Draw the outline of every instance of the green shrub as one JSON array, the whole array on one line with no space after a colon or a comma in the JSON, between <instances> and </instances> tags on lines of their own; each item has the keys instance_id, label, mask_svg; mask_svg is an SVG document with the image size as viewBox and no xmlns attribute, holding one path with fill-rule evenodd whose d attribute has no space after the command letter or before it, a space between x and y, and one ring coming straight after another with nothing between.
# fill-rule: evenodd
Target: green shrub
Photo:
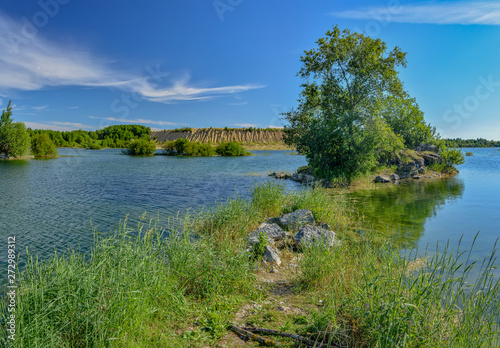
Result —
<instances>
[{"instance_id":1,"label":"green shrub","mask_svg":"<svg viewBox=\"0 0 500 348\"><path fill-rule=\"evenodd\" d=\"M466 154L464 155L469 156L473 156L473 152L466 152Z\"/></svg>"},{"instance_id":2,"label":"green shrub","mask_svg":"<svg viewBox=\"0 0 500 348\"><path fill-rule=\"evenodd\" d=\"M232 141L230 142L224 142L218 145L215 151L220 156L246 156L251 154L245 150L239 143Z\"/></svg>"},{"instance_id":3,"label":"green shrub","mask_svg":"<svg viewBox=\"0 0 500 348\"><path fill-rule=\"evenodd\" d=\"M42 133L40 134L36 134L32 137L31 141L31 145L32 153L36 158L43 158L56 157L58 153L57 154L57 149L54 143L46 133Z\"/></svg>"},{"instance_id":4,"label":"green shrub","mask_svg":"<svg viewBox=\"0 0 500 348\"><path fill-rule=\"evenodd\" d=\"M133 140L129 145L128 151L126 151L127 154L132 155L149 156L153 155L156 149L156 145L152 140L140 139L138 140Z\"/></svg>"}]
</instances>

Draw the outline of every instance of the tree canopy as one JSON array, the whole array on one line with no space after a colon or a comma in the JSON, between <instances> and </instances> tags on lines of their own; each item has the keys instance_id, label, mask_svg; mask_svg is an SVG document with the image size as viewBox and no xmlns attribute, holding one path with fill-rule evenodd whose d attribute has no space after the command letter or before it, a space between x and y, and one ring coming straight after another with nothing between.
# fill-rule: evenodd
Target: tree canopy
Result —
<instances>
[{"instance_id":1,"label":"tree canopy","mask_svg":"<svg viewBox=\"0 0 500 348\"><path fill-rule=\"evenodd\" d=\"M11 101L9 101L6 109L2 111L2 114L0 118L0 153L6 154L7 156L18 157L28 154L31 145L29 133L27 131L23 122L13 122Z\"/></svg>"},{"instance_id":2,"label":"tree canopy","mask_svg":"<svg viewBox=\"0 0 500 348\"><path fill-rule=\"evenodd\" d=\"M423 114L415 100L410 97L403 87L403 83L400 79L398 69L406 67L406 55L398 46L389 51L385 42L346 29L342 31L336 26L317 42L317 48L306 51L300 59L303 65L298 74L303 80L298 107L284 114L284 119L289 122L284 129L284 140L287 145L295 146L300 154L305 155L315 174L326 179L339 178L350 180L358 175L365 174L389 159L398 149L414 147L423 142L433 142L435 138L435 130L424 121Z\"/></svg>"}]
</instances>

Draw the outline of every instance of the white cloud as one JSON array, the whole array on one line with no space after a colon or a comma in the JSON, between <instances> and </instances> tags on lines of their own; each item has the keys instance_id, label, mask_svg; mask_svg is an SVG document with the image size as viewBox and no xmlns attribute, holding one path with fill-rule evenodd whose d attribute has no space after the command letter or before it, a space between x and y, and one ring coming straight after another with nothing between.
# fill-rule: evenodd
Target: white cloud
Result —
<instances>
[{"instance_id":1,"label":"white cloud","mask_svg":"<svg viewBox=\"0 0 500 348\"><path fill-rule=\"evenodd\" d=\"M101 119L111 121L126 123L143 124L151 124L164 126L173 125L177 125L177 123L170 122L166 121L161 121L146 119L139 118L133 119L129 119L110 117L103 117L89 116L90 118L95 119Z\"/></svg>"},{"instance_id":2,"label":"white cloud","mask_svg":"<svg viewBox=\"0 0 500 348\"><path fill-rule=\"evenodd\" d=\"M71 106L73 107L69 107L69 109L78 109L81 107L77 106Z\"/></svg>"},{"instance_id":3,"label":"white cloud","mask_svg":"<svg viewBox=\"0 0 500 348\"><path fill-rule=\"evenodd\" d=\"M153 102L169 103L177 101L200 100L206 100L221 95L238 93L265 87L264 85L248 84L216 87L196 86L189 83L189 78L167 80L165 72L158 72L158 68L146 67L147 75L129 72L119 71L110 66L110 60L98 57L84 50L73 48L47 40L40 33L30 38L25 38L22 33L23 24L11 19L4 14L0 13L0 68L0 94L13 90L39 90L47 87L56 86L108 87L123 90Z\"/></svg>"},{"instance_id":4,"label":"white cloud","mask_svg":"<svg viewBox=\"0 0 500 348\"><path fill-rule=\"evenodd\" d=\"M38 111L40 111L45 109L50 105L44 105L42 106L35 106L31 108Z\"/></svg>"},{"instance_id":5,"label":"white cloud","mask_svg":"<svg viewBox=\"0 0 500 348\"><path fill-rule=\"evenodd\" d=\"M234 103L227 103L227 105L234 106L239 106L246 105L249 103L247 102L238 102Z\"/></svg>"},{"instance_id":6,"label":"white cloud","mask_svg":"<svg viewBox=\"0 0 500 348\"><path fill-rule=\"evenodd\" d=\"M491 2L453 1L455 2L437 3L425 3L406 5L398 5L391 7L370 7L357 10L350 10L332 13L333 15L346 18L379 20L387 22L416 23L439 24L456 24L469 25L473 24L486 25L500 25L500 3L496 2Z\"/></svg>"},{"instance_id":7,"label":"white cloud","mask_svg":"<svg viewBox=\"0 0 500 348\"><path fill-rule=\"evenodd\" d=\"M234 126L247 128L251 127L255 127L259 126L257 124L245 123L236 123L238 124L233 124Z\"/></svg>"},{"instance_id":8,"label":"white cloud","mask_svg":"<svg viewBox=\"0 0 500 348\"><path fill-rule=\"evenodd\" d=\"M24 122L25 126L34 129L44 129L62 131L68 131L75 130L79 129L92 130L96 129L96 127L83 124L80 123L62 122L49 121L48 123L28 122Z\"/></svg>"},{"instance_id":9,"label":"white cloud","mask_svg":"<svg viewBox=\"0 0 500 348\"><path fill-rule=\"evenodd\" d=\"M267 128L271 128L282 129L285 127L282 126L268 125Z\"/></svg>"}]
</instances>

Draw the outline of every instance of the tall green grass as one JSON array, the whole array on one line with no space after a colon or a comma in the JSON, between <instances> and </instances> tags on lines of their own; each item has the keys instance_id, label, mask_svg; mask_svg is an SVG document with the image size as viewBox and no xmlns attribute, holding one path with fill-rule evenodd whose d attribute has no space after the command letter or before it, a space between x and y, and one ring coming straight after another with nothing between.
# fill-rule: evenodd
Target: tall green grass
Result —
<instances>
[{"instance_id":1,"label":"tall green grass","mask_svg":"<svg viewBox=\"0 0 500 348\"><path fill-rule=\"evenodd\" d=\"M320 245L314 245L305 250L301 265L302 272L298 280L303 289L314 293L325 302L325 307L314 315L307 332L317 332L316 339L340 343L346 346L361 347L486 347L499 345L500 328L498 324L500 305L499 297L500 281L493 276L496 248L495 244L491 254L479 264L470 260L470 251L460 251L460 245L454 253L447 244L442 252L418 254L418 249L402 254L390 245L377 243L370 238L363 241L345 243L333 250Z\"/></svg>"},{"instance_id":2,"label":"tall green grass","mask_svg":"<svg viewBox=\"0 0 500 348\"><path fill-rule=\"evenodd\" d=\"M245 237L268 217L274 217L302 208L311 209L317 221L328 223L341 239L340 245L332 248L317 244L304 248L295 282L296 296L305 303L312 300L321 300L319 309L301 320L296 331L313 339L333 342L352 347L476 347L497 345L500 285L493 275L496 245L490 257L479 264L470 261L470 254L459 250L452 253L448 245L442 252L419 255L416 251L406 254L370 235L362 237L350 233L356 225L355 213L341 198L322 189L311 189L290 193L275 181L254 187L248 199L234 197L213 207L186 213L182 219L173 219L163 227L153 223L130 227L124 222L112 233L94 233L94 244L88 255L72 250L42 262L28 252L27 268L19 277L16 315L17 331L13 347L213 347L226 332L226 324L242 304L254 300L262 301L267 294L257 286L253 256L244 251ZM0 320L5 324L7 316L6 300L0 303ZM1 343L7 344L5 332Z\"/></svg>"}]
</instances>

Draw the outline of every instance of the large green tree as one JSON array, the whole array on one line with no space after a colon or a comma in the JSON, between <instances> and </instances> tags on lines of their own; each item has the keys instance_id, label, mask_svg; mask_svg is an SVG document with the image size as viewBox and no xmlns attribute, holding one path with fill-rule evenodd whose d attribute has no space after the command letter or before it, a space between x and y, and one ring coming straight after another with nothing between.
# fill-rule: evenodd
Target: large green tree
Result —
<instances>
[{"instance_id":1,"label":"large green tree","mask_svg":"<svg viewBox=\"0 0 500 348\"><path fill-rule=\"evenodd\" d=\"M403 139L394 133L381 114L375 111L380 101L389 96L396 98L408 98L398 74L398 67L406 67L405 53L396 47L389 52L386 44L379 39L374 39L359 33L352 33L348 30L341 31L336 25L332 31L328 31L325 37L317 41L317 48L305 52L301 59L303 66L298 74L304 81L297 108L285 113L285 119L289 124L285 126L284 134L286 143L296 147L300 154L304 154L316 175L327 178L340 177L350 180L358 174L367 172L377 165L380 159L401 146Z\"/></svg>"},{"instance_id":2,"label":"large green tree","mask_svg":"<svg viewBox=\"0 0 500 348\"><path fill-rule=\"evenodd\" d=\"M26 129L24 123L19 122L15 123L12 119L12 110L11 101L9 101L6 109L2 111L2 114L0 118L0 152L12 157L19 157L27 154L29 151L31 143L29 134Z\"/></svg>"}]
</instances>

